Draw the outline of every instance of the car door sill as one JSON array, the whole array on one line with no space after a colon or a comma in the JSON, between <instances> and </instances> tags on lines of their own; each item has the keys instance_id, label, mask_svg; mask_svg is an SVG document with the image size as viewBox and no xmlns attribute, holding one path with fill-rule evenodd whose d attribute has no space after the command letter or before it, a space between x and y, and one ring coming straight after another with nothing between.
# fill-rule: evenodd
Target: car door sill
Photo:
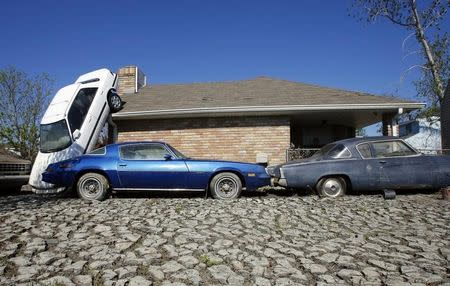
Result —
<instances>
[{"instance_id":1,"label":"car door sill","mask_svg":"<svg viewBox=\"0 0 450 286\"><path fill-rule=\"evenodd\" d=\"M201 192L206 190L204 189L192 189L174 188L169 188L165 189L163 188L114 188L115 191L181 191L190 191Z\"/></svg>"}]
</instances>

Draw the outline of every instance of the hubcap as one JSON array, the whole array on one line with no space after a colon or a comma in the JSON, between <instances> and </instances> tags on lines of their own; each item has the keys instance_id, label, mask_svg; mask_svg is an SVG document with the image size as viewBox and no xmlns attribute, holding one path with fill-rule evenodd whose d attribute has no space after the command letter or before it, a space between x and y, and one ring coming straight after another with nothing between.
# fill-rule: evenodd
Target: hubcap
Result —
<instances>
[{"instance_id":1,"label":"hubcap","mask_svg":"<svg viewBox=\"0 0 450 286\"><path fill-rule=\"evenodd\" d=\"M217 195L221 197L222 198L230 198L234 197L238 190L238 183L234 178L230 177L224 177L220 179L215 183L215 188L217 191Z\"/></svg>"},{"instance_id":2,"label":"hubcap","mask_svg":"<svg viewBox=\"0 0 450 286\"><path fill-rule=\"evenodd\" d=\"M332 178L326 180L322 187L325 194L330 197L335 197L339 195L342 192L343 188L342 183L337 179Z\"/></svg>"},{"instance_id":3,"label":"hubcap","mask_svg":"<svg viewBox=\"0 0 450 286\"><path fill-rule=\"evenodd\" d=\"M81 182L80 186L80 190L83 194L85 196L89 198L94 198L103 191L103 187L101 183L98 179L94 178L86 178Z\"/></svg>"},{"instance_id":4,"label":"hubcap","mask_svg":"<svg viewBox=\"0 0 450 286\"><path fill-rule=\"evenodd\" d=\"M116 95L113 95L111 98L111 102L113 107L116 109L120 108L121 106L121 102L120 98Z\"/></svg>"}]
</instances>

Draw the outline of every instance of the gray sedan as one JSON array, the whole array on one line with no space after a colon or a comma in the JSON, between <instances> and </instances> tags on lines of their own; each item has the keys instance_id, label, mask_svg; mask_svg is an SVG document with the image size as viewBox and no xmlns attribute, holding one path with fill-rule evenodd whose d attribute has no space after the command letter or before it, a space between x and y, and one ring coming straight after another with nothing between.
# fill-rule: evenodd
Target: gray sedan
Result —
<instances>
[{"instance_id":1,"label":"gray sedan","mask_svg":"<svg viewBox=\"0 0 450 286\"><path fill-rule=\"evenodd\" d=\"M320 196L337 197L343 195L348 189L359 190L374 190L391 189L395 190L408 189L435 189L450 186L450 156L426 155L420 153L399 138L393 137L373 137L369 138L354 138L338 141L325 146L310 158L298 160L275 166L268 167L267 171L272 178L274 184L289 188L302 189L307 188L316 189Z\"/></svg>"}]
</instances>

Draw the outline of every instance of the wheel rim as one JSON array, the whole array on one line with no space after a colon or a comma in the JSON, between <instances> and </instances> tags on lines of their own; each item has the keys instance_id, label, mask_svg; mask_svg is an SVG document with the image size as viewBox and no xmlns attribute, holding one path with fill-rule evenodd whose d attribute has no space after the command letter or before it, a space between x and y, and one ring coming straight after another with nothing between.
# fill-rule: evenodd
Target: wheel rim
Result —
<instances>
[{"instance_id":1,"label":"wheel rim","mask_svg":"<svg viewBox=\"0 0 450 286\"><path fill-rule=\"evenodd\" d=\"M119 109L121 106L121 101L119 97L120 96L114 95L112 96L111 97L111 103L114 109Z\"/></svg>"},{"instance_id":2,"label":"wheel rim","mask_svg":"<svg viewBox=\"0 0 450 286\"><path fill-rule=\"evenodd\" d=\"M222 198L231 198L235 196L238 191L238 182L232 177L230 177L226 176L228 177L223 177L218 180L215 184L215 189L218 196Z\"/></svg>"},{"instance_id":3,"label":"wheel rim","mask_svg":"<svg viewBox=\"0 0 450 286\"><path fill-rule=\"evenodd\" d=\"M100 194L102 193L103 189L102 183L98 179L93 177L90 177L83 180L80 185L80 191L83 195L84 196L91 199L95 198Z\"/></svg>"},{"instance_id":4,"label":"wheel rim","mask_svg":"<svg viewBox=\"0 0 450 286\"><path fill-rule=\"evenodd\" d=\"M341 180L333 178L330 178L325 181L322 187L324 194L330 197L335 197L339 196L342 192L344 188L343 184L342 184Z\"/></svg>"}]
</instances>

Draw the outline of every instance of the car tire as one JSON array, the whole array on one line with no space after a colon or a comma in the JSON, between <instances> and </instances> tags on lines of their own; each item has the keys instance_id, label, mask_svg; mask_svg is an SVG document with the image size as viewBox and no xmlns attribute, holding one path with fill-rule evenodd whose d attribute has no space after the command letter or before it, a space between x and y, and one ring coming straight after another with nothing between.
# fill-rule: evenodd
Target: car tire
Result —
<instances>
[{"instance_id":1,"label":"car tire","mask_svg":"<svg viewBox=\"0 0 450 286\"><path fill-rule=\"evenodd\" d=\"M118 111L122 109L122 101L120 97L116 92L115 90L109 90L107 98L108 104L112 113L118 112Z\"/></svg>"},{"instance_id":2,"label":"car tire","mask_svg":"<svg viewBox=\"0 0 450 286\"><path fill-rule=\"evenodd\" d=\"M234 199L239 197L242 191L242 183L240 179L236 174L228 172L223 172L225 173L220 173L214 176L210 183L210 189L212 197L216 199Z\"/></svg>"},{"instance_id":3,"label":"car tire","mask_svg":"<svg viewBox=\"0 0 450 286\"><path fill-rule=\"evenodd\" d=\"M107 179L103 175L96 173L86 173L79 178L77 182L77 192L79 197L85 200L92 201L102 201L106 199L108 194L109 187L109 183Z\"/></svg>"},{"instance_id":4,"label":"car tire","mask_svg":"<svg viewBox=\"0 0 450 286\"><path fill-rule=\"evenodd\" d=\"M319 196L323 197L327 197L334 198L342 196L346 193L347 185L346 180L340 177L325 177L327 178L322 178L318 183L316 187L317 193L318 191Z\"/></svg>"}]
</instances>

